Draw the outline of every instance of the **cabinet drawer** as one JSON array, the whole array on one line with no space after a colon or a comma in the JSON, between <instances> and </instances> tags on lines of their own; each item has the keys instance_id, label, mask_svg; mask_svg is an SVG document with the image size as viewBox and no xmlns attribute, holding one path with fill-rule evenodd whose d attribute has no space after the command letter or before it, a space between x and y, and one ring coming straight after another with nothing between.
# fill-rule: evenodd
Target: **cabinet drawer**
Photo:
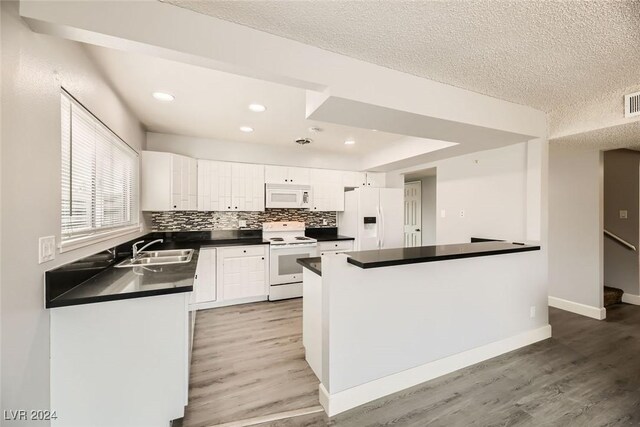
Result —
<instances>
[{"instance_id":1,"label":"cabinet drawer","mask_svg":"<svg viewBox=\"0 0 640 427\"><path fill-rule=\"evenodd\" d=\"M343 241L332 241L318 242L318 248L320 252L325 251L347 251L352 250L353 246L353 241L349 240Z\"/></svg>"},{"instance_id":2,"label":"cabinet drawer","mask_svg":"<svg viewBox=\"0 0 640 427\"><path fill-rule=\"evenodd\" d=\"M257 245L253 246L227 247L221 249L221 254L223 258L230 257L255 256L260 256L265 255L266 251L265 249L265 245Z\"/></svg>"}]
</instances>

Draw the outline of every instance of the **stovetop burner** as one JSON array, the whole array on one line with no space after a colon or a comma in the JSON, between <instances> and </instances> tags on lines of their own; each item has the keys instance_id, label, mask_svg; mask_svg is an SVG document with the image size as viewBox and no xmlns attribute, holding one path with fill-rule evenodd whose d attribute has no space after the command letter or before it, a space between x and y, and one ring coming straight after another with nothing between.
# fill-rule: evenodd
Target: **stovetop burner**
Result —
<instances>
[{"instance_id":1,"label":"stovetop burner","mask_svg":"<svg viewBox=\"0 0 640 427\"><path fill-rule=\"evenodd\" d=\"M284 241L284 239L280 237L273 237L275 238L270 238L271 241L275 241L277 242Z\"/></svg>"},{"instance_id":2,"label":"stovetop burner","mask_svg":"<svg viewBox=\"0 0 640 427\"><path fill-rule=\"evenodd\" d=\"M296 236L295 239L298 240L311 240L310 238L302 236Z\"/></svg>"}]
</instances>

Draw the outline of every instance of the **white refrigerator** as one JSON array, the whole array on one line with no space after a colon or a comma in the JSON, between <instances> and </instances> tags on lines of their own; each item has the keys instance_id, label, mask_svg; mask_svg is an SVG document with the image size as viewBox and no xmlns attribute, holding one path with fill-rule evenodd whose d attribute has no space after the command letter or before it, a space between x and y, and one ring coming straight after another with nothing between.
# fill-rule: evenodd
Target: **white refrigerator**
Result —
<instances>
[{"instance_id":1,"label":"white refrigerator","mask_svg":"<svg viewBox=\"0 0 640 427\"><path fill-rule=\"evenodd\" d=\"M404 190L392 188L357 188L353 190L345 192L345 204L344 211L338 213L338 228L339 234L354 238L354 251L372 250L404 247Z\"/></svg>"}]
</instances>

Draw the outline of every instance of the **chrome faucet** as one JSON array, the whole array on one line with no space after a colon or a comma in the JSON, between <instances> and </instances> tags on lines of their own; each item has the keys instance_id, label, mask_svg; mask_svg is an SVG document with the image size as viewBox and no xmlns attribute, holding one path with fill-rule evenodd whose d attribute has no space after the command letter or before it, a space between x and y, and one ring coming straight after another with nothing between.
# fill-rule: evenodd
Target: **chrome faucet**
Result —
<instances>
[{"instance_id":1,"label":"chrome faucet","mask_svg":"<svg viewBox=\"0 0 640 427\"><path fill-rule=\"evenodd\" d=\"M157 239L143 246L143 247L139 249L138 250L137 245L144 243L144 240L134 243L132 247L132 259L136 259L139 253L145 249L153 244L158 243L163 243L163 239Z\"/></svg>"}]
</instances>

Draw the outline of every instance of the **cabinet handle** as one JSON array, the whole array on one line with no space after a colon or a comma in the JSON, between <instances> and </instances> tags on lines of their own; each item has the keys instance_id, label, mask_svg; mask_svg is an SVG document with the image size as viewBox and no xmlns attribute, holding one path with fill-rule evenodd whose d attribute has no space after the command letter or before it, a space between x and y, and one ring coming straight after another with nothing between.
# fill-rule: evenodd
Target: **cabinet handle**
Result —
<instances>
[{"instance_id":1,"label":"cabinet handle","mask_svg":"<svg viewBox=\"0 0 640 427\"><path fill-rule=\"evenodd\" d=\"M237 205L235 208L236 209L238 209Z\"/></svg>"},{"instance_id":2,"label":"cabinet handle","mask_svg":"<svg viewBox=\"0 0 640 427\"><path fill-rule=\"evenodd\" d=\"M228 206L228 209L230 209L230 206Z\"/></svg>"},{"instance_id":3,"label":"cabinet handle","mask_svg":"<svg viewBox=\"0 0 640 427\"><path fill-rule=\"evenodd\" d=\"M173 207L174 209L177 208L177 205L174 205Z\"/></svg>"},{"instance_id":4,"label":"cabinet handle","mask_svg":"<svg viewBox=\"0 0 640 427\"><path fill-rule=\"evenodd\" d=\"M264 260L266 258L263 257L260 259Z\"/></svg>"},{"instance_id":5,"label":"cabinet handle","mask_svg":"<svg viewBox=\"0 0 640 427\"><path fill-rule=\"evenodd\" d=\"M285 182L288 182L288 179L285 179Z\"/></svg>"},{"instance_id":6,"label":"cabinet handle","mask_svg":"<svg viewBox=\"0 0 640 427\"><path fill-rule=\"evenodd\" d=\"M244 250L242 251L245 253L248 251Z\"/></svg>"},{"instance_id":7,"label":"cabinet handle","mask_svg":"<svg viewBox=\"0 0 640 427\"><path fill-rule=\"evenodd\" d=\"M196 281L198 277L196 273L195 277Z\"/></svg>"},{"instance_id":8,"label":"cabinet handle","mask_svg":"<svg viewBox=\"0 0 640 427\"><path fill-rule=\"evenodd\" d=\"M338 244L335 244L335 247L338 247Z\"/></svg>"}]
</instances>

